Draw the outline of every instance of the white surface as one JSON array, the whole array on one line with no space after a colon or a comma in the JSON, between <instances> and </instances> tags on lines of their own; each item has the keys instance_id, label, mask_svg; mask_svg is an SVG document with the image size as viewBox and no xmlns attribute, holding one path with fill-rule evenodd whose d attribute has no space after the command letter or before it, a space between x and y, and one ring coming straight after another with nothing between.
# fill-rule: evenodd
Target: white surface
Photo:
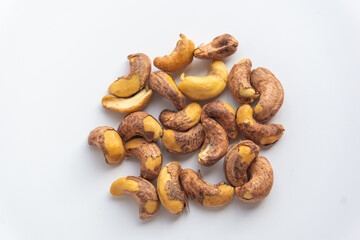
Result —
<instances>
[{"instance_id":1,"label":"white surface","mask_svg":"<svg viewBox=\"0 0 360 240\"><path fill-rule=\"evenodd\" d=\"M108 239L214 239L218 237L228 239L360 239L359 150L359 110L360 14L359 2L355 0L341 1L256 1L138 1L9 1L0 2L0 130L1 134L0 155L0 239ZM254 67L263 66L269 68L281 81L285 90L284 104L272 122L282 123L287 130L281 140L272 147L261 152L272 164L275 176L274 186L268 198L259 204L243 204L235 198L227 207L212 209L201 207L190 201L191 212L176 216L170 214L162 207L158 214L149 221L139 221L137 205L130 197L114 198L109 193L110 184L119 177L139 174L139 160L127 159L119 166L106 165L101 154L96 148L87 145L87 135L96 126L107 125L117 127L123 116L102 108L100 101L110 83L128 71L127 55L137 52L144 52L152 58L170 53L178 39L178 33L184 33L198 45L224 33L230 33L240 41L238 51L225 61L228 68L244 57L250 57ZM178 159L185 168L201 169L206 180L213 183L224 180L221 161L211 168L200 167L196 160L196 153L183 156L174 156L164 152L164 163ZM156 94L145 110L157 117L163 108L175 109L171 103ZM191 74L206 75L210 62L195 60L184 72ZM236 109L239 105L226 90L219 98L229 103ZM174 78L179 83L179 73Z\"/></svg>"}]
</instances>

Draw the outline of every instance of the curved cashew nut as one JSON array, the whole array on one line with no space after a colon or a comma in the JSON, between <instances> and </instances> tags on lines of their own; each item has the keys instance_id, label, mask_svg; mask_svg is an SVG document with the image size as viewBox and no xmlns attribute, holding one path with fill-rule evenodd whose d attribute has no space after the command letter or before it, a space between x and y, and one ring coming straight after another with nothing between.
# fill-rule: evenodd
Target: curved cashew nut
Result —
<instances>
[{"instance_id":1,"label":"curved cashew nut","mask_svg":"<svg viewBox=\"0 0 360 240\"><path fill-rule=\"evenodd\" d=\"M133 138L125 144L125 148L127 156L137 158L141 160L141 165L140 176L145 179L151 182L157 178L161 169L162 164L163 160L162 158L162 154L159 148L156 144L152 142L148 142L143 138Z\"/></svg>"},{"instance_id":2,"label":"curved cashew nut","mask_svg":"<svg viewBox=\"0 0 360 240\"><path fill-rule=\"evenodd\" d=\"M102 126L104 127L99 127L90 132L88 139L89 145L96 145L103 153L105 157L106 162L110 164L116 164L120 163L124 160L125 156L125 152L122 140L118 133L112 127Z\"/></svg>"},{"instance_id":3,"label":"curved cashew nut","mask_svg":"<svg viewBox=\"0 0 360 240\"><path fill-rule=\"evenodd\" d=\"M129 177L124 177L117 180L113 182L110 189L110 193L114 196L120 196L124 194L127 194L135 198L139 206L140 219L144 220L145 219L150 218L155 215L155 213L159 210L160 206L160 201L159 201L155 187L148 181L139 177L131 176L127 176Z\"/></svg>"},{"instance_id":4,"label":"curved cashew nut","mask_svg":"<svg viewBox=\"0 0 360 240\"><path fill-rule=\"evenodd\" d=\"M195 49L194 54L195 57L201 59L205 59L220 60L229 56L236 52L238 44L238 42L232 35L228 34L224 34L215 38L209 43L205 45L202 45Z\"/></svg>"},{"instance_id":5,"label":"curved cashew nut","mask_svg":"<svg viewBox=\"0 0 360 240\"><path fill-rule=\"evenodd\" d=\"M149 142L156 141L160 138L162 133L162 129L160 123L153 117L149 114L144 112L135 112L126 116L122 121L119 126L117 131L125 142L136 136L141 136L145 138Z\"/></svg>"},{"instance_id":6,"label":"curved cashew nut","mask_svg":"<svg viewBox=\"0 0 360 240\"><path fill-rule=\"evenodd\" d=\"M131 96L144 88L151 71L151 62L150 58L146 55L142 53L138 53L136 54L132 54L128 56L130 63L130 69L129 73L119 78L109 86L109 92L113 95L120 97L127 97Z\"/></svg>"},{"instance_id":7,"label":"curved cashew nut","mask_svg":"<svg viewBox=\"0 0 360 240\"><path fill-rule=\"evenodd\" d=\"M228 185L223 182L221 182L215 185L209 183L205 181L201 175L200 170L196 173L193 169L185 169L181 171L180 176L181 184L187 196L194 201L204 206L213 207L223 206L227 204L232 200L234 193L234 188Z\"/></svg>"},{"instance_id":8,"label":"curved cashew nut","mask_svg":"<svg viewBox=\"0 0 360 240\"><path fill-rule=\"evenodd\" d=\"M156 67L164 71L169 72L176 72L190 64L193 60L193 52L195 47L193 42L189 39L187 39L185 35L181 34L180 35L181 40L178 41L176 46L174 50L173 50L171 54L163 57L156 57L153 62Z\"/></svg>"},{"instance_id":9,"label":"curved cashew nut","mask_svg":"<svg viewBox=\"0 0 360 240\"><path fill-rule=\"evenodd\" d=\"M258 144L265 145L269 145L274 143L279 140L285 130L281 124L274 124L270 123L266 124L261 124L256 121L253 117L253 110L249 104L243 104L237 111L237 124L240 132L244 137L253 141Z\"/></svg>"},{"instance_id":10,"label":"curved cashew nut","mask_svg":"<svg viewBox=\"0 0 360 240\"><path fill-rule=\"evenodd\" d=\"M235 187L235 193L239 200L246 202L257 202L262 200L270 193L273 183L273 171L271 165L265 157L258 155L255 159L250 166L248 172L249 170L250 180L246 184L241 187Z\"/></svg>"}]
</instances>

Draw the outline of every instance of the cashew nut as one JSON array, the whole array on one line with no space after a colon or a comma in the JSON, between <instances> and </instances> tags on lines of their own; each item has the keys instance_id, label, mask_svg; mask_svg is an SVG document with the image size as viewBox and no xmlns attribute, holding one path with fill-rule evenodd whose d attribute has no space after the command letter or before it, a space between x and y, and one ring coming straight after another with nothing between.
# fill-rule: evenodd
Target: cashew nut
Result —
<instances>
[{"instance_id":1,"label":"cashew nut","mask_svg":"<svg viewBox=\"0 0 360 240\"><path fill-rule=\"evenodd\" d=\"M120 97L127 97L131 96L144 88L151 71L151 62L150 58L146 55L142 53L133 54L128 56L130 63L130 69L129 73L119 78L109 86L109 92L113 95Z\"/></svg>"},{"instance_id":2,"label":"cashew nut","mask_svg":"<svg viewBox=\"0 0 360 240\"><path fill-rule=\"evenodd\" d=\"M130 113L141 110L142 109L147 105L150 100L152 96L153 92L152 90L146 87L146 88L140 91L133 96L128 98L119 98L113 95L107 95L103 97L102 102L103 107L109 109L122 113Z\"/></svg>"},{"instance_id":3,"label":"cashew nut","mask_svg":"<svg viewBox=\"0 0 360 240\"><path fill-rule=\"evenodd\" d=\"M185 208L188 205L186 193L182 189L180 185L180 180L179 176L182 169L180 163L176 162L170 162L163 167L160 172L157 182L157 189L159 198L163 206L170 212L174 214L179 214L183 212Z\"/></svg>"},{"instance_id":4,"label":"cashew nut","mask_svg":"<svg viewBox=\"0 0 360 240\"><path fill-rule=\"evenodd\" d=\"M284 91L282 86L280 82L268 69L260 67L252 71L251 76L251 83L254 88L260 93L260 97L259 101L254 108L255 119L260 122L265 122L270 120L278 111L283 103L284 97Z\"/></svg>"},{"instance_id":5,"label":"cashew nut","mask_svg":"<svg viewBox=\"0 0 360 240\"><path fill-rule=\"evenodd\" d=\"M159 117L160 122L166 127L177 131L185 131L191 128L197 124L199 122L200 118L201 110L201 106L197 103L194 102L185 107L184 109L178 112L175 112L167 109L162 111Z\"/></svg>"},{"instance_id":6,"label":"cashew nut","mask_svg":"<svg viewBox=\"0 0 360 240\"><path fill-rule=\"evenodd\" d=\"M158 93L172 102L179 111L185 107L185 100L183 96L181 94L175 83L169 74L165 73L167 72L157 71L159 72L154 72L150 75L149 82L149 87Z\"/></svg>"},{"instance_id":7,"label":"cashew nut","mask_svg":"<svg viewBox=\"0 0 360 240\"><path fill-rule=\"evenodd\" d=\"M200 123L199 123L186 132L180 132L172 130L163 130L163 135L161 140L163 144L166 148L168 152L176 154L184 154L192 152L196 150L201 146L204 141L205 135L204 129Z\"/></svg>"},{"instance_id":8,"label":"cashew nut","mask_svg":"<svg viewBox=\"0 0 360 240\"><path fill-rule=\"evenodd\" d=\"M211 64L211 69L207 77L203 77L189 76L185 77L185 72L180 77L181 81L178 86L180 91L188 98L192 100L206 100L217 96L225 89L227 82L228 77L228 73L227 69L225 65L222 61L213 61Z\"/></svg>"},{"instance_id":9,"label":"cashew nut","mask_svg":"<svg viewBox=\"0 0 360 240\"><path fill-rule=\"evenodd\" d=\"M194 201L204 206L213 207L223 206L227 204L232 200L234 193L234 188L228 185L223 182L221 182L215 185L209 183L204 180L200 172L200 169L197 173L191 169L185 169L181 171L180 176L181 184L187 196Z\"/></svg>"},{"instance_id":10,"label":"cashew nut","mask_svg":"<svg viewBox=\"0 0 360 240\"><path fill-rule=\"evenodd\" d=\"M205 140L198 155L198 161L201 165L206 166L212 166L226 154L229 143L227 135L224 129L214 120L210 118L206 118L202 123L205 133Z\"/></svg>"},{"instance_id":11,"label":"cashew nut","mask_svg":"<svg viewBox=\"0 0 360 240\"><path fill-rule=\"evenodd\" d=\"M255 158L260 152L260 147L256 145L256 144L249 140L241 141L230 148L226 154L224 161L224 172L227 180L232 186L236 187L240 187L244 185L244 184L248 182L247 170L250 165Z\"/></svg>"},{"instance_id":12,"label":"cashew nut","mask_svg":"<svg viewBox=\"0 0 360 240\"><path fill-rule=\"evenodd\" d=\"M264 124L258 123L253 117L253 110L249 104L243 104L237 111L237 124L240 132L244 137L253 141L257 144L266 145L272 144L279 140L283 133L284 127L280 124L271 124L273 123Z\"/></svg>"},{"instance_id":13,"label":"cashew nut","mask_svg":"<svg viewBox=\"0 0 360 240\"><path fill-rule=\"evenodd\" d=\"M125 142L136 136L141 136L145 138L149 142L153 141L156 142L160 138L162 133L162 129L160 123L153 117L149 113L138 111L140 112L135 112L128 115L123 119L119 126L117 130L121 137Z\"/></svg>"},{"instance_id":14,"label":"cashew nut","mask_svg":"<svg viewBox=\"0 0 360 240\"><path fill-rule=\"evenodd\" d=\"M218 100L217 100L216 101L208 103L209 104L204 105L201 115L201 119L202 123L206 118L212 118L214 119L223 127L227 134L231 139L235 139L238 135L238 130L236 124L236 118L235 120L236 113L232 106L222 101Z\"/></svg>"},{"instance_id":15,"label":"cashew nut","mask_svg":"<svg viewBox=\"0 0 360 240\"><path fill-rule=\"evenodd\" d=\"M215 38L209 43L205 45L202 45L195 49L194 54L195 57L201 59L205 59L220 60L229 56L236 52L238 44L238 42L234 37L229 34L224 34Z\"/></svg>"},{"instance_id":16,"label":"cashew nut","mask_svg":"<svg viewBox=\"0 0 360 240\"><path fill-rule=\"evenodd\" d=\"M125 152L122 140L118 133L111 127L104 126L102 127L98 127L91 131L89 135L88 140L89 145L96 145L103 153L105 157L106 162L110 164L116 164L120 163L124 160L125 156Z\"/></svg>"},{"instance_id":17,"label":"cashew nut","mask_svg":"<svg viewBox=\"0 0 360 240\"><path fill-rule=\"evenodd\" d=\"M157 178L161 169L162 164L163 160L162 158L162 154L159 148L156 144L152 142L148 142L143 138L133 138L125 144L125 148L127 156L137 158L141 160L141 165L140 176L145 179L151 182Z\"/></svg>"},{"instance_id":18,"label":"cashew nut","mask_svg":"<svg viewBox=\"0 0 360 240\"><path fill-rule=\"evenodd\" d=\"M110 189L110 193L114 196L120 196L124 194L127 194L135 198L139 206L140 219L144 220L150 218L155 215L155 213L159 210L160 206L160 201L159 201L155 187L148 181L142 178L133 176L127 176L129 177L124 177L117 180L113 182Z\"/></svg>"},{"instance_id":19,"label":"cashew nut","mask_svg":"<svg viewBox=\"0 0 360 240\"><path fill-rule=\"evenodd\" d=\"M255 159L251 164L248 170L250 179L246 184L241 187L235 187L235 193L239 200L246 202L257 202L262 200L270 193L273 183L273 171L271 165L265 157L258 155Z\"/></svg>"},{"instance_id":20,"label":"cashew nut","mask_svg":"<svg viewBox=\"0 0 360 240\"><path fill-rule=\"evenodd\" d=\"M173 50L171 54L163 57L156 57L153 62L156 67L164 71L169 72L176 72L190 64L193 60L193 52L195 47L193 42L189 39L187 39L185 35L181 34L178 36L182 39L178 41L176 46L174 50Z\"/></svg>"},{"instance_id":21,"label":"cashew nut","mask_svg":"<svg viewBox=\"0 0 360 240\"><path fill-rule=\"evenodd\" d=\"M248 60L247 58L240 61L236 64L234 65L229 74L228 86L231 93L236 100L241 103L251 103L256 99L260 96L259 95L252 86L251 87L250 80L252 63L249 58Z\"/></svg>"}]
</instances>

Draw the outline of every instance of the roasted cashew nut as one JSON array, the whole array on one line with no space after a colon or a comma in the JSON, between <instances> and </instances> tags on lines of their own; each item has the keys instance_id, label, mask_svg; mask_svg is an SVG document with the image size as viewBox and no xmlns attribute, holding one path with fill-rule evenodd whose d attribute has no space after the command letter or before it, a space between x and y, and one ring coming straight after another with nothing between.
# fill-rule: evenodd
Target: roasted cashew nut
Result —
<instances>
[{"instance_id":1,"label":"roasted cashew nut","mask_svg":"<svg viewBox=\"0 0 360 240\"><path fill-rule=\"evenodd\" d=\"M202 45L195 49L194 54L195 57L201 59L205 59L220 60L225 58L235 53L237 49L238 43L238 42L234 37L229 34L224 34L215 38L209 43L205 45Z\"/></svg>"},{"instance_id":2,"label":"roasted cashew nut","mask_svg":"<svg viewBox=\"0 0 360 240\"><path fill-rule=\"evenodd\" d=\"M140 219L144 220L150 218L156 214L160 207L160 201L159 201L155 187L148 181L142 178L133 176L127 176L129 177L124 177L117 180L113 182L110 189L110 193L114 196L120 196L124 194L127 194L135 198L139 206Z\"/></svg>"},{"instance_id":3,"label":"roasted cashew nut","mask_svg":"<svg viewBox=\"0 0 360 240\"><path fill-rule=\"evenodd\" d=\"M104 127L99 127L90 132L88 139L89 145L96 145L103 153L105 157L106 162L110 164L116 164L120 163L124 160L125 156L125 152L122 140L118 133L112 127L102 126Z\"/></svg>"}]
</instances>

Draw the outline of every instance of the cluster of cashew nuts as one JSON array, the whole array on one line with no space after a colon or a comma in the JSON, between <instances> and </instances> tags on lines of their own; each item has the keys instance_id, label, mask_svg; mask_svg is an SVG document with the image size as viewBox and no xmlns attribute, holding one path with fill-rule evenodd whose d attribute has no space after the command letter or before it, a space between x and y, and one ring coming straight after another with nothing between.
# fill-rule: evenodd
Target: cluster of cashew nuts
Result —
<instances>
[{"instance_id":1,"label":"cluster of cashew nuts","mask_svg":"<svg viewBox=\"0 0 360 240\"><path fill-rule=\"evenodd\" d=\"M152 217L159 209L161 204L172 214L181 214L188 205L188 198L204 206L214 207L227 205L232 199L234 194L243 202L257 202L268 196L273 184L273 171L268 159L259 155L260 149L259 145L270 145L279 140L285 130L281 124L266 123L278 112L283 102L284 93L281 83L268 69L259 67L253 70L250 59L244 59L234 65L229 74L225 65L221 60L236 52L238 43L233 36L226 34L217 37L211 42L195 49L194 43L181 34L181 38L170 55L155 58L152 64L164 71L151 72L151 59L143 53L129 55L130 69L129 73L117 79L109 88L110 95L103 97L102 102L103 107L122 113L130 113L121 122L117 130L110 127L98 127L91 132L88 139L90 145L96 145L103 153L108 164L120 164L126 156L138 158L141 162L140 177L134 176L123 177L113 182L110 189L111 195L118 196L129 194L138 201L140 218L145 219ZM175 154L186 154L200 149L198 156L198 163L209 168L224 157L224 173L228 184L221 182L214 185L205 181L200 173L190 169L182 169L181 164L177 162L171 162L163 166L162 154L156 142L160 139L168 152ZM193 57L212 60L208 76L202 77L181 75L178 87L168 73L181 70L193 61ZM178 111L164 110L159 114L159 121L149 114L141 111L151 99L153 91L170 100ZM218 100L205 104L202 108L196 101L186 106L184 96L191 100L206 100L216 97L228 86L234 98L242 105L235 111L233 107L222 101ZM244 139L229 148L229 140L236 139L240 134ZM151 182L157 179L156 189ZM249 104L255 104L254 108Z\"/></svg>"}]
</instances>

